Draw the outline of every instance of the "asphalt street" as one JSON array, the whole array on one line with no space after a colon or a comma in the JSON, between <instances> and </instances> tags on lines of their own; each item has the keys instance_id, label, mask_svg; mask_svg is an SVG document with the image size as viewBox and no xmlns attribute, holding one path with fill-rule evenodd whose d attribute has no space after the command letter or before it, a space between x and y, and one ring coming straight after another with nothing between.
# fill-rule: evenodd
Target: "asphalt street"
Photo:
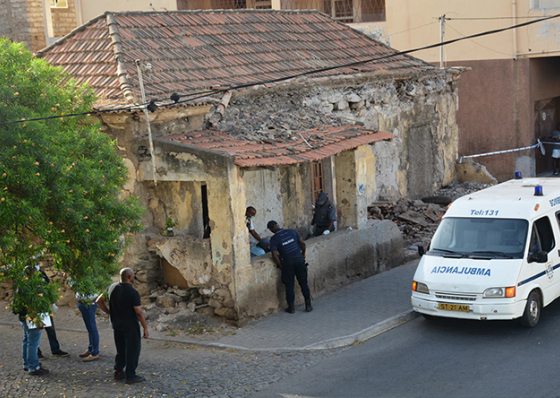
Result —
<instances>
[{"instance_id":1,"label":"asphalt street","mask_svg":"<svg viewBox=\"0 0 560 398\"><path fill-rule=\"evenodd\" d=\"M557 370L560 359L560 345L558 341L560 330L560 302L555 302L543 310L539 325L533 329L525 329L513 321L486 322L458 320L425 320L422 316L369 340L360 345L349 348L335 357L327 358L315 366L287 378L264 389L251 397L283 398L296 397L428 397L432 398L513 397L560 397L560 381Z\"/></svg>"}]
</instances>

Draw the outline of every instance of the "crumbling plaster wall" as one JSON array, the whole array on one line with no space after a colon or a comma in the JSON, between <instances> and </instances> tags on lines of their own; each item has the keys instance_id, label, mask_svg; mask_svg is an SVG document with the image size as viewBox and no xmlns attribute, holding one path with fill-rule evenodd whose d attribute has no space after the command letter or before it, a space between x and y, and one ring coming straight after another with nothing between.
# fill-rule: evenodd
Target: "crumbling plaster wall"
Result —
<instances>
[{"instance_id":1,"label":"crumbling plaster wall","mask_svg":"<svg viewBox=\"0 0 560 398\"><path fill-rule=\"evenodd\" d=\"M244 170L240 173L244 180L247 191L246 195L247 201L247 206L251 206L255 208L257 212L256 216L253 222L255 229L261 238L269 238L273 235L266 227L268 221L273 220L277 221L280 225L284 225L284 221L281 188L282 184L280 168L274 168L272 169L266 169Z\"/></svg>"},{"instance_id":2,"label":"crumbling plaster wall","mask_svg":"<svg viewBox=\"0 0 560 398\"><path fill-rule=\"evenodd\" d=\"M141 204L146 210L141 221L145 228L143 232L129 237L131 241L121 263L122 267L130 267L134 269L139 282L136 286L146 303L150 294L163 280L163 274L159 259L159 254L153 244L159 240L160 234L165 227L166 218L170 217L179 224L174 229L178 234L191 234L201 239L202 222L201 213L200 188L201 180L194 179L187 181L165 179L158 175L158 185L151 181L151 168L149 177L143 178L140 166L151 161L148 149L147 134L147 124L143 113L121 113L107 113L96 116L103 131L115 140L119 153L123 158L129 173L129 179L123 190L123 196L134 195L138 196ZM210 109L211 105L168 108L149 114L153 138L175 133L201 129L205 115ZM148 154L139 154L138 147L143 147Z\"/></svg>"},{"instance_id":3,"label":"crumbling plaster wall","mask_svg":"<svg viewBox=\"0 0 560 398\"><path fill-rule=\"evenodd\" d=\"M236 116L242 113L249 114L256 119L265 120L280 111L292 110L305 120L306 110L317 110L326 115L331 114L349 122L359 123L372 130L394 133L398 138L379 146L372 146L373 157L379 160L376 165L377 197L372 199L396 199L403 196L415 198L429 195L441 186L455 179L455 166L458 144L458 131L456 123L457 95L456 80L459 74L439 70L418 76L404 75L397 78L383 76L302 80L272 88L258 87L234 94L222 123L223 130L231 131ZM248 139L257 139L248 133Z\"/></svg>"},{"instance_id":4,"label":"crumbling plaster wall","mask_svg":"<svg viewBox=\"0 0 560 398\"><path fill-rule=\"evenodd\" d=\"M403 238L396 224L389 221L369 220L363 230L340 230L328 235L306 240L307 249L306 259L309 264L308 273L308 282L313 296L318 297L344 286L401 264L403 257ZM274 311L286 305L285 290L280 281L280 270L276 268L270 253L253 259L250 267L244 267L237 273L238 285L238 302L241 320ZM296 282L296 303L304 302Z\"/></svg>"},{"instance_id":5,"label":"crumbling plaster wall","mask_svg":"<svg viewBox=\"0 0 560 398\"><path fill-rule=\"evenodd\" d=\"M205 296L209 305L213 307L216 314L232 319L236 319L237 311L234 299L237 297L235 279L233 274L237 264L249 264L248 233L245 223L246 193L244 181L232 158L193 148L183 152L181 146L156 141L156 157L158 186L168 181L195 181L204 182L207 187L208 213L211 231L210 240L211 266L204 265L204 261L191 261L189 272L183 268L177 267L189 282L189 287L199 288L199 293ZM152 177L152 162L140 162L138 177L140 181L150 181ZM164 249L166 244L158 244L158 255L162 256L172 265L178 262L169 256L173 250ZM229 296L223 296L224 289L229 291ZM198 275L196 279L191 278L190 274ZM185 235L186 241L193 238ZM180 236L185 231L177 231ZM193 280L199 281L192 286ZM192 255L197 255L193 250ZM188 252L181 255L187 256ZM220 294L216 293L219 288Z\"/></svg>"},{"instance_id":6,"label":"crumbling plaster wall","mask_svg":"<svg viewBox=\"0 0 560 398\"><path fill-rule=\"evenodd\" d=\"M309 106L319 106L326 112L332 112L343 118L361 123L367 128L394 133L399 138L377 145L371 146L375 158L379 160L376 170L376 178L378 186L377 198L396 199L401 196L418 197L429 195L442 185L452 181L455 177L454 165L457 157L458 139L458 130L456 122L457 98L455 76L443 74L405 79L400 81L380 79L361 84L337 86L322 90L303 103ZM425 151L418 150L424 147Z\"/></svg>"},{"instance_id":7,"label":"crumbling plaster wall","mask_svg":"<svg viewBox=\"0 0 560 398\"><path fill-rule=\"evenodd\" d=\"M296 229L302 236L307 237L307 232L312 216L312 200L310 184L311 180L309 163L301 163L292 165L267 168L249 169L241 169L240 174L244 180L247 193L247 206L254 206L258 212L253 222L256 230L263 239L273 235L266 227L268 221L275 220L282 226L286 228Z\"/></svg>"}]
</instances>

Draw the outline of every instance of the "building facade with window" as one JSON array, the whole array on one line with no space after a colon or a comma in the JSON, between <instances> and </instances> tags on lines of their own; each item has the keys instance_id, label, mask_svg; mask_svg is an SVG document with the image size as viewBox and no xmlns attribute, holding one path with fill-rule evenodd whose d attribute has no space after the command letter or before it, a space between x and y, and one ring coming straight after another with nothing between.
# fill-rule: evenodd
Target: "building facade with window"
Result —
<instances>
[{"instance_id":1,"label":"building facade with window","mask_svg":"<svg viewBox=\"0 0 560 398\"><path fill-rule=\"evenodd\" d=\"M438 48L416 52L412 55L439 66L461 66L471 68L458 82L460 94L457 118L459 129L459 157L526 147L548 139L560 123L560 17L548 20L486 36L468 39ZM432 1L395 0L386 2L386 21L361 26L362 30L371 34L398 50L407 50L462 38L482 32L501 29L555 15L560 13L560 0L459 1L437 0ZM523 171L525 177L552 171L551 145L545 144L546 155L535 149L481 157L475 159L500 181L511 179L515 170Z\"/></svg>"}]
</instances>

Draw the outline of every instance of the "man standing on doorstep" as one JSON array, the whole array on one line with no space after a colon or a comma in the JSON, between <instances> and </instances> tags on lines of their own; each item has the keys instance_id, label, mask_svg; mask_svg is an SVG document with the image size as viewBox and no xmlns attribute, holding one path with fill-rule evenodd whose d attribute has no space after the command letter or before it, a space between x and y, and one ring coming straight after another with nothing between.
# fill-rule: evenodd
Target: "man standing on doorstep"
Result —
<instances>
[{"instance_id":1,"label":"man standing on doorstep","mask_svg":"<svg viewBox=\"0 0 560 398\"><path fill-rule=\"evenodd\" d=\"M281 229L276 221L268 221L267 228L275 234L270 240L270 248L274 261L281 270L281 279L286 289L286 297L288 306L285 311L292 314L295 313L294 301L295 299L294 286L294 275L297 279L305 300L305 311L310 313L313 309L311 303L311 299L310 292L307 281L307 270L305 258L306 246L298 232L292 229Z\"/></svg>"},{"instance_id":2,"label":"man standing on doorstep","mask_svg":"<svg viewBox=\"0 0 560 398\"><path fill-rule=\"evenodd\" d=\"M337 220L336 209L334 205L328 198L328 193L321 192L318 196L316 203L314 212L311 224L315 226L314 236L318 236L329 233L334 231L336 227L335 224L336 220Z\"/></svg>"},{"instance_id":3,"label":"man standing on doorstep","mask_svg":"<svg viewBox=\"0 0 560 398\"><path fill-rule=\"evenodd\" d=\"M144 377L136 375L136 370L139 359L141 347L141 339L139 323L142 325L144 331L143 338L148 339L149 333L144 314L141 308L140 295L132 286L134 278L134 273L132 269L128 268L123 268L120 273L120 282L112 284L109 288L107 293L100 295L96 301L98 305L105 313L109 313L114 333L114 339L117 352L115 359L114 372L114 380L121 380L126 378L126 384L131 384L145 381ZM108 300L109 308L105 305Z\"/></svg>"}]
</instances>

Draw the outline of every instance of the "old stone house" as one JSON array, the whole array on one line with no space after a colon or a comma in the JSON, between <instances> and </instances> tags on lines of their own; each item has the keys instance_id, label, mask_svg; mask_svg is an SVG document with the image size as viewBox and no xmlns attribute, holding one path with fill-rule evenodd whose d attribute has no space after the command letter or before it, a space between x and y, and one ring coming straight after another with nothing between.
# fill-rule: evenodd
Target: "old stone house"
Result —
<instances>
[{"instance_id":1,"label":"old stone house","mask_svg":"<svg viewBox=\"0 0 560 398\"><path fill-rule=\"evenodd\" d=\"M251 259L244 211L248 205L257 208L256 230L266 238L266 222L273 219L307 237L314 200L319 191L327 191L338 209L338 232L307 240L310 285L315 296L400 263L402 256L402 239L398 229L391 221L367 221L367 205L375 200L425 196L454 178L458 139L455 115L457 107L456 81L462 71L439 68L396 51L316 11L242 10L238 11L200 11L105 13L37 54L55 65L61 66L80 82L88 82L99 95L97 117L104 131L115 139L132 177L124 194L138 195L146 209L144 234L135 236L123 263L136 269L145 298L163 281L189 289L186 300L195 299L218 315L237 320L265 313L283 305L282 287L269 254ZM144 116L139 71L142 75L149 109L149 125ZM174 237L162 235L168 219L174 223Z\"/></svg>"}]
</instances>

